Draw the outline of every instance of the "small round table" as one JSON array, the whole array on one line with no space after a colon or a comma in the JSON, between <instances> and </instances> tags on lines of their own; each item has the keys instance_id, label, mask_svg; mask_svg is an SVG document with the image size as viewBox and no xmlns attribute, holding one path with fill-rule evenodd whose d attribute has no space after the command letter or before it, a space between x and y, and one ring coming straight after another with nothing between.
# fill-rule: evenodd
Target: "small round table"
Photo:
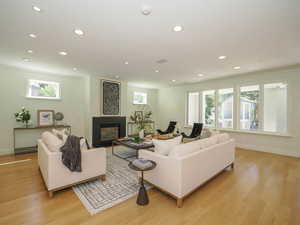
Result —
<instances>
[{"instance_id":1,"label":"small round table","mask_svg":"<svg viewBox=\"0 0 300 225\"><path fill-rule=\"evenodd\" d=\"M148 171L154 169L156 166L156 162L149 160L150 163L151 161L152 166L148 168L144 169L139 168L133 165L131 161L128 165L129 167L129 168L136 171L140 171L141 172L140 187L136 203L139 205L147 205L149 202L149 200L147 192L144 185L144 171Z\"/></svg>"}]
</instances>

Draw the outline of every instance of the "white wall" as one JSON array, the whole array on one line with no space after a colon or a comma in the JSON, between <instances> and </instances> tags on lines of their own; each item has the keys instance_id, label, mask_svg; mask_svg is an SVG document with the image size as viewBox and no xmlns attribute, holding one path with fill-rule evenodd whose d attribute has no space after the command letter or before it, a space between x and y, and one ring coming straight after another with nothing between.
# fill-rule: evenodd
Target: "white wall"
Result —
<instances>
[{"instance_id":1,"label":"white wall","mask_svg":"<svg viewBox=\"0 0 300 225\"><path fill-rule=\"evenodd\" d=\"M33 73L2 66L0 66L0 155L13 153L13 127L21 125L15 122L14 113L20 110L23 105L31 112L33 124L36 124L37 110L40 109L50 109L64 113L65 118L64 121L65 122L72 126L72 132L79 136L84 136L85 131L84 94L85 90L83 78L62 76L46 75L38 73ZM28 99L26 96L27 79L33 79L55 81L61 83L62 99L60 100L48 100ZM33 132L29 132L19 131L17 139L18 137L17 147L32 146L36 144L36 138L38 135L37 131Z\"/></svg>"},{"instance_id":2,"label":"white wall","mask_svg":"<svg viewBox=\"0 0 300 225\"><path fill-rule=\"evenodd\" d=\"M300 157L300 106L299 102L300 96L300 67L292 67L288 68L253 73L213 80L205 81L200 83L160 89L158 93L158 102L159 126L165 128L170 120L176 120L179 122L179 126L183 127L185 122L186 102L186 93L189 91L196 91L234 87L238 85L247 85L256 84L260 82L279 82L286 81L288 85L288 132L290 133L291 137L270 136L258 134L230 133L236 140L238 146L241 147L254 150L270 152Z\"/></svg>"}]
</instances>

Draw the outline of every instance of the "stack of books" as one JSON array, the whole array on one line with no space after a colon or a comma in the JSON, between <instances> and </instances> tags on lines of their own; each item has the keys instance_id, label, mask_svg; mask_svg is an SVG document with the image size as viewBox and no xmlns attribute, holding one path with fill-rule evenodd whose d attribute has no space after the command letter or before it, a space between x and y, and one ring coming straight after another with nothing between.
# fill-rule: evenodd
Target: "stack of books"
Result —
<instances>
[{"instance_id":1,"label":"stack of books","mask_svg":"<svg viewBox=\"0 0 300 225\"><path fill-rule=\"evenodd\" d=\"M137 159L132 162L133 165L138 168L141 169L145 170L146 169L152 167L152 162L148 160L144 159L140 158L142 159Z\"/></svg>"}]
</instances>

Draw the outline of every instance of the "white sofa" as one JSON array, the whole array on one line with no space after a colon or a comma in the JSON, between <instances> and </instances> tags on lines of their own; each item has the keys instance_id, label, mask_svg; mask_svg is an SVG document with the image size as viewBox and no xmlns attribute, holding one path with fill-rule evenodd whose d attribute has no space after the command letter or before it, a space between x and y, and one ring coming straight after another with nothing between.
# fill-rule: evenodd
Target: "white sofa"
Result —
<instances>
[{"instance_id":1,"label":"white sofa","mask_svg":"<svg viewBox=\"0 0 300 225\"><path fill-rule=\"evenodd\" d=\"M174 147L170 152L168 156L153 152L144 150L140 150L139 157L152 160L157 163L157 167L151 171L147 171L144 175L144 180L177 199L177 206L182 207L184 197L185 197L207 181L231 165L233 170L235 155L235 141L230 138L228 134L219 134L209 138L199 140L184 144L180 144Z\"/></svg>"},{"instance_id":2,"label":"white sofa","mask_svg":"<svg viewBox=\"0 0 300 225\"><path fill-rule=\"evenodd\" d=\"M52 197L54 192L77 184L96 179L100 179L105 180L106 164L106 152L105 148L100 148L85 150L81 150L81 160L82 172L72 172L61 162L62 154L57 148L57 151L50 151L46 144L40 138L38 141L38 159L39 167L50 197Z\"/></svg>"}]
</instances>

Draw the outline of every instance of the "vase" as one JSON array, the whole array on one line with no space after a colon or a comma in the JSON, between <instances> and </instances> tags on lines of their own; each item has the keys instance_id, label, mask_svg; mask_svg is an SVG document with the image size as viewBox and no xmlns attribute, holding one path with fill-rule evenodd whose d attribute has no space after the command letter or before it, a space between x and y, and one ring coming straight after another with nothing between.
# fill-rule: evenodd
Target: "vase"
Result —
<instances>
[{"instance_id":1,"label":"vase","mask_svg":"<svg viewBox=\"0 0 300 225\"><path fill-rule=\"evenodd\" d=\"M139 131L139 136L141 139L144 138L144 129L143 129Z\"/></svg>"}]
</instances>

